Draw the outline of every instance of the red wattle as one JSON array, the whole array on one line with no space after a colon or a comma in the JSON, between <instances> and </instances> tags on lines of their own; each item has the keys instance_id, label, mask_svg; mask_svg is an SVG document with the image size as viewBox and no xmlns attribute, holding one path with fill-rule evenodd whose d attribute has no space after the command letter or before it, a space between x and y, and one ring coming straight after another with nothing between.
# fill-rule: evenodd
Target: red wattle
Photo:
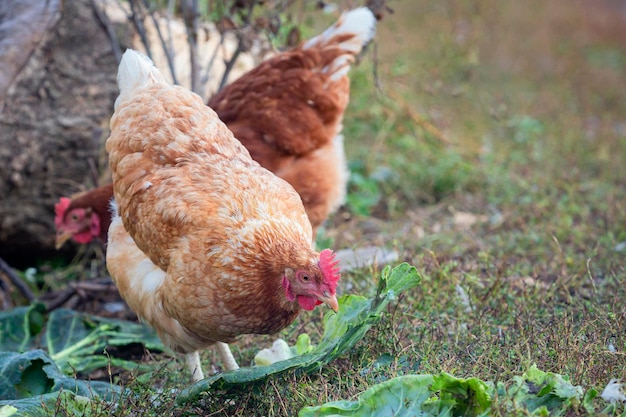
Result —
<instances>
[{"instance_id":1,"label":"red wattle","mask_svg":"<svg viewBox=\"0 0 626 417\"><path fill-rule=\"evenodd\" d=\"M298 303L302 309L309 311L313 310L314 309L316 305L321 304L321 302L315 298L306 296L298 295L297 298Z\"/></svg>"},{"instance_id":2,"label":"red wattle","mask_svg":"<svg viewBox=\"0 0 626 417\"><path fill-rule=\"evenodd\" d=\"M82 233L76 234L75 233L72 237L74 241L81 244L85 244L89 243L92 239L93 238L92 234L88 231Z\"/></svg>"}]
</instances>

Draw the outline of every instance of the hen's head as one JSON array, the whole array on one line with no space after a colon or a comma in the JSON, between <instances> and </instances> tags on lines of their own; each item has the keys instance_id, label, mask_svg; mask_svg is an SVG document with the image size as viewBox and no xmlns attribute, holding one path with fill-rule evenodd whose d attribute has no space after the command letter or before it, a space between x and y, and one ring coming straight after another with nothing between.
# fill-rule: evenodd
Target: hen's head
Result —
<instances>
[{"instance_id":1,"label":"hen's head","mask_svg":"<svg viewBox=\"0 0 626 417\"><path fill-rule=\"evenodd\" d=\"M98 237L100 233L100 218L91 207L81 207L71 208L71 199L63 196L55 206L56 249L60 249L67 240L72 239L78 243L84 244L90 242L94 237Z\"/></svg>"},{"instance_id":2,"label":"hen's head","mask_svg":"<svg viewBox=\"0 0 626 417\"><path fill-rule=\"evenodd\" d=\"M324 303L326 304L336 312L338 311L338 304L336 296L336 289L340 276L340 269L338 266L339 261L335 259L335 255L329 248L320 252L318 264L295 270L288 267L283 278L283 286L286 296L289 301L297 301L300 307L306 310L313 310L315 306Z\"/></svg>"}]
</instances>

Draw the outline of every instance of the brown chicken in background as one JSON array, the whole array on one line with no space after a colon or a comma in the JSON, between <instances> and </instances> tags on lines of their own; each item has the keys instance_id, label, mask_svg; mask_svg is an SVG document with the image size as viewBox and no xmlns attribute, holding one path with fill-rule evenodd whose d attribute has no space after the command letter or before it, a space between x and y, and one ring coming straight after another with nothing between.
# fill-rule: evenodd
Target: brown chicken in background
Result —
<instances>
[{"instance_id":1,"label":"brown chicken in background","mask_svg":"<svg viewBox=\"0 0 626 417\"><path fill-rule=\"evenodd\" d=\"M260 166L199 96L181 87L169 85L147 57L129 49L121 60L118 76L120 92L111 121L111 135L106 143L112 175L116 210L109 232L107 266L123 298L142 319L154 327L166 346L186 356L193 380L203 379L197 350L216 344L227 370L238 366L226 344L241 334L268 334L277 332L291 323L302 309L311 310L323 302L337 312L336 286L340 277L334 254L328 249L318 253L311 248L312 230L300 197L289 184Z\"/></svg>"},{"instance_id":2,"label":"brown chicken in background","mask_svg":"<svg viewBox=\"0 0 626 417\"><path fill-rule=\"evenodd\" d=\"M349 100L350 81L347 74L356 56L374 36L376 20L369 8L359 8L344 14L336 23L321 34L305 42L293 50L279 54L265 61L216 94L208 103L249 151L254 160L291 184L300 195L312 225L315 238L318 227L345 201L348 174L341 132L343 116Z\"/></svg>"},{"instance_id":3,"label":"brown chicken in background","mask_svg":"<svg viewBox=\"0 0 626 417\"><path fill-rule=\"evenodd\" d=\"M67 240L72 239L78 243L85 244L98 237L102 243L106 244L108 231L111 221L110 202L113 197L113 187L111 183L97 188L74 195L70 198L62 197L55 206L56 249L60 249Z\"/></svg>"},{"instance_id":4,"label":"brown chicken in background","mask_svg":"<svg viewBox=\"0 0 626 417\"><path fill-rule=\"evenodd\" d=\"M376 19L368 8L359 8L343 14L337 22L323 33L305 42L293 50L281 53L267 60L226 87L209 101L209 105L248 150L254 160L291 184L300 196L313 229L314 240L319 226L344 202L348 175L341 133L343 115L349 100L349 80L347 74L356 56L374 36ZM91 228L91 218L81 213L76 220L67 208L67 203L58 203L56 212L57 247L61 246L73 233L80 232L77 242L86 244L89 236L96 237L101 233L84 234ZM99 215L101 226L110 222L109 201L112 196L111 185L98 188L83 196L80 202L71 201L71 207L87 209L91 216ZM108 192L109 199L100 198ZM89 193L93 193L93 200L88 199ZM82 221L80 227L76 223Z\"/></svg>"}]
</instances>

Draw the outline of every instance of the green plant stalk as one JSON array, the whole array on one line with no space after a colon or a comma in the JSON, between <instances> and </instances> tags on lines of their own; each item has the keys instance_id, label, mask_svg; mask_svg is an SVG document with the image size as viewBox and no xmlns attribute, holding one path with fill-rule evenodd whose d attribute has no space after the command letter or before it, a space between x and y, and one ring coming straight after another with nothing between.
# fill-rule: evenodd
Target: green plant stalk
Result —
<instances>
[{"instance_id":1,"label":"green plant stalk","mask_svg":"<svg viewBox=\"0 0 626 417\"><path fill-rule=\"evenodd\" d=\"M52 358L55 362L59 363L60 360L65 358L70 357L75 353L79 351L83 348L93 343L97 342L99 338L107 334L111 330L111 326L107 324L107 325L97 327L95 330L86 337L77 343L58 352L54 353L50 352ZM90 351L96 350L97 346L101 346L104 344L100 343L95 345ZM48 337L47 338L48 346L52 346L52 343Z\"/></svg>"}]
</instances>

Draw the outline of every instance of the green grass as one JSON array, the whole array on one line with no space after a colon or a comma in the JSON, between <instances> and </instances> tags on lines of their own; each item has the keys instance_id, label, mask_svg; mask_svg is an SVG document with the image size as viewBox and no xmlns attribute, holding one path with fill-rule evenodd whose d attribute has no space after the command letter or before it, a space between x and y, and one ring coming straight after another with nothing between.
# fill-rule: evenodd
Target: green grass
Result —
<instances>
[{"instance_id":1,"label":"green grass","mask_svg":"<svg viewBox=\"0 0 626 417\"><path fill-rule=\"evenodd\" d=\"M268 382L221 393L201 403L178 408L172 394L189 380L182 360L168 360L165 354L152 359L164 369L147 382L135 375L124 375L124 383L134 394L124 398L116 408L99 404L91 415L171 415L294 416L302 407L342 399L352 399L374 384L402 374L448 372L456 376L506 382L535 364L541 369L569 376L573 384L601 391L611 378L626 379L626 53L622 22L616 12L584 2L498 2L494 0L419 2L405 1L391 2L396 11L380 23L376 63L370 57L352 72L352 100L344 121L347 151L353 173L347 208L328 223L323 239L341 247L383 243L394 247L426 276L422 285L394 303L385 317L352 352L313 375L270 378ZM364 270L343 275L343 287L364 295L373 294L378 270ZM281 335L294 343L298 333L319 334L319 313L303 315ZM249 336L232 346L242 364L250 363L258 344L268 345L273 338ZM211 350L204 353L203 364L219 363ZM589 415L581 406L567 415ZM469 297L469 305L462 303L459 288ZM375 224L377 233L365 232L365 225ZM508 415L505 409L495 407L493 412ZM381 87L375 87L375 72Z\"/></svg>"},{"instance_id":2,"label":"green grass","mask_svg":"<svg viewBox=\"0 0 626 417\"><path fill-rule=\"evenodd\" d=\"M390 18L399 26L406 20L407 29L388 34L381 23L377 69L383 92L372 89L368 62L353 75L352 114L346 120L346 132L349 153L372 179L383 168L391 173L378 185L383 194L373 214L388 220L381 240L398 247L407 260L431 276L412 296L400 301L387 337L401 335L403 353L423 373L446 371L459 376L506 382L536 362L540 369L568 375L575 384L602 389L611 378L626 378L625 302L626 178L626 78L623 66L626 50L610 10L591 13L589 5L553 2L549 7L533 1L525 11L512 4L489 1L440 2L436 5L395 3L400 12ZM410 108L435 125L451 144L436 140L406 109ZM471 301L471 311L459 303L456 285L463 287ZM456 220L457 213L473 213L476 223L467 227ZM523 34L530 34L529 47L522 46ZM368 241L355 232L357 245ZM610 343L618 352L609 352Z\"/></svg>"}]
</instances>

